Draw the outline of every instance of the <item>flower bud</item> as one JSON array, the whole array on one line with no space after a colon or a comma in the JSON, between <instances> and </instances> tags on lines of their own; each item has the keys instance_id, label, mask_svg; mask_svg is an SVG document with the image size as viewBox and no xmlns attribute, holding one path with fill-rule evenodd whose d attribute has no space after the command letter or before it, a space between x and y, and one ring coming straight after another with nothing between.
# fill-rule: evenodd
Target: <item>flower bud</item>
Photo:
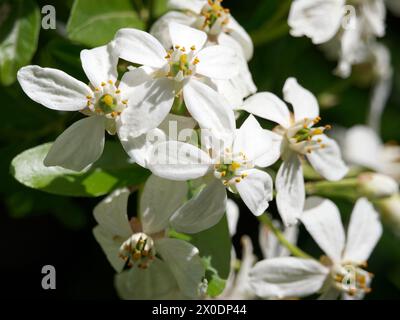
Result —
<instances>
[{"instance_id":1,"label":"flower bud","mask_svg":"<svg viewBox=\"0 0 400 320\"><path fill-rule=\"evenodd\" d=\"M377 198L389 197L399 191L398 183L392 178L388 176L382 174L374 173L364 173L359 175L358 180L358 184L361 192L367 196Z\"/></svg>"},{"instance_id":2,"label":"flower bud","mask_svg":"<svg viewBox=\"0 0 400 320\"><path fill-rule=\"evenodd\" d=\"M395 233L400 236L400 194L398 193L387 198L379 200L376 204L380 211L382 216L383 221L389 226L390 226Z\"/></svg>"}]
</instances>

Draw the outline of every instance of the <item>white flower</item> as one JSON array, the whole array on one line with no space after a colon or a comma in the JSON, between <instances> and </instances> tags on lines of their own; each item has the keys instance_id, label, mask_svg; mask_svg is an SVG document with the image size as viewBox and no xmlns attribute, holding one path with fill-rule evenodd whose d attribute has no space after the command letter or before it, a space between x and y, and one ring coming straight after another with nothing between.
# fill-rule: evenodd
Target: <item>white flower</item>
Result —
<instances>
[{"instance_id":1,"label":"white flower","mask_svg":"<svg viewBox=\"0 0 400 320\"><path fill-rule=\"evenodd\" d=\"M366 57L366 52L368 44L373 38L385 36L385 20L386 12L383 0L365 0L356 2L343 0L295 0L292 4L289 16L288 22L291 29L290 33L294 36L299 37L304 35L312 39L314 44L324 44L331 41L338 44L328 46L328 50L333 49L334 53L340 60L337 72L341 77L348 77L351 72L351 66L363 62Z\"/></svg>"},{"instance_id":2,"label":"white flower","mask_svg":"<svg viewBox=\"0 0 400 320\"><path fill-rule=\"evenodd\" d=\"M243 99L257 91L247 64L253 54L253 44L249 35L231 15L228 9L223 7L220 0L207 1L209 0L194 1L178 0L169 2L171 8L182 11L171 11L167 13L155 22L150 31L166 48L172 47L172 41L168 31L168 26L170 22L177 22L203 31L208 34L207 46L220 45L232 48L240 57L240 62L237 64L240 69L238 75L230 79L213 79L212 82L218 91L229 101L232 106L238 106L242 104Z\"/></svg>"},{"instance_id":3,"label":"white flower","mask_svg":"<svg viewBox=\"0 0 400 320\"><path fill-rule=\"evenodd\" d=\"M169 22L176 22L190 26L203 31L208 34L209 41L229 46L235 49L239 49L248 62L252 57L254 49L251 38L241 25L236 21L230 13L229 9L222 7L222 0L169 0L169 7L174 10L182 10L180 11L170 11L162 17L152 26L151 33L157 37L167 48L172 45L170 38L166 31L166 27Z\"/></svg>"},{"instance_id":4,"label":"white flower","mask_svg":"<svg viewBox=\"0 0 400 320\"><path fill-rule=\"evenodd\" d=\"M324 132L327 127L312 127L320 121L318 102L312 93L300 86L295 79L289 78L285 83L283 91L285 100L292 104L294 113L290 112L286 104L272 93L265 92L256 94L246 100L242 109L257 116L270 120L280 125L273 131L280 134L282 163L275 181L277 192L276 198L278 209L286 226L296 223L297 219L303 210L305 196L304 181L301 162L301 158L305 156L316 171L329 180L339 180L344 177L348 170L341 158L340 150L336 142L326 136Z\"/></svg>"},{"instance_id":5,"label":"white flower","mask_svg":"<svg viewBox=\"0 0 400 320\"><path fill-rule=\"evenodd\" d=\"M73 124L56 140L44 161L46 166L59 166L76 171L80 171L97 160L102 155L104 144L104 129L111 134L116 134L116 120L125 109L130 97L131 78L128 72L121 80L117 82L118 74L117 70L118 56L114 53L113 43L108 45L81 52L81 59L83 68L90 82L89 86L61 71L49 68L42 68L38 66L29 66L21 68L18 73L18 80L23 90L32 100L43 105L48 108L61 111L79 111L88 117Z\"/></svg>"},{"instance_id":6,"label":"white flower","mask_svg":"<svg viewBox=\"0 0 400 320\"><path fill-rule=\"evenodd\" d=\"M361 298L370 291L369 287L372 275L361 268L366 267L366 262L382 233L382 228L378 214L370 203L364 198L358 200L353 210L349 226L346 240L338 209L333 202L319 198L309 198L306 202L306 209L300 218L308 231L327 256L319 262L313 259L304 259L292 257L275 258L262 261L256 264L250 274L252 286L258 296L267 298L302 297L318 292L322 293L321 299L335 299L342 293L343 297L347 299Z\"/></svg>"},{"instance_id":7,"label":"white flower","mask_svg":"<svg viewBox=\"0 0 400 320\"><path fill-rule=\"evenodd\" d=\"M375 131L368 127L367 126L357 125L342 133L342 139L339 139L342 145L343 155L344 159L350 164L368 168L378 172L392 177L398 181L400 181L400 146L389 144L385 145Z\"/></svg>"},{"instance_id":8,"label":"white flower","mask_svg":"<svg viewBox=\"0 0 400 320\"><path fill-rule=\"evenodd\" d=\"M191 233L196 233L211 227L217 223L224 213L226 205L226 197L212 197L210 188L205 188L189 201L185 202L188 192L187 183L164 180L152 175L146 183L140 199L140 210L138 218L128 218L127 208L129 191L125 189L116 191L101 202L94 210L94 216L99 225L95 227L93 231L96 239L102 247L109 261L116 271L120 273L123 269L130 268L117 278L117 283L124 287L124 279L129 279L130 283L120 290L126 292L122 295L143 299L154 294L158 297L163 293L167 293L171 287L178 287L184 296L194 298L198 296L198 289L204 275L204 269L197 248L185 241L167 237L167 229L171 227L178 232ZM126 286L131 286L131 293ZM168 274L173 276L173 282Z\"/></svg>"},{"instance_id":9,"label":"white flower","mask_svg":"<svg viewBox=\"0 0 400 320\"><path fill-rule=\"evenodd\" d=\"M217 134L217 138L211 134L202 138L206 152L193 145L177 141L169 141L157 144L152 150L153 154L152 160L149 164L149 169L155 174L164 178L175 180L187 180L206 176L217 189L226 187L233 192L237 192L253 214L260 215L268 208L268 202L272 200L273 195L272 191L273 185L271 177L264 171L258 169L255 167L266 167L278 160L279 153L272 140L275 134L262 128L251 114L238 130L224 131L213 130L212 133ZM218 97L217 93L214 100L210 95L209 99L217 105ZM229 127L235 127L233 122ZM219 100L223 104L223 99Z\"/></svg>"},{"instance_id":10,"label":"white flower","mask_svg":"<svg viewBox=\"0 0 400 320\"><path fill-rule=\"evenodd\" d=\"M115 40L121 58L140 66L131 72L138 73L144 82L134 88L135 98L129 99L129 106L120 119L122 129L119 133L122 140L130 136L137 137L159 126L170 111L176 97L183 100L189 112L202 128L207 128L217 118L222 117L226 110L217 109L210 105L207 110L202 109L193 98L192 92L196 91L207 96L214 90L204 83L212 79L230 79L238 73L238 57L232 49L220 46L215 46L203 48L207 40L207 36L204 32L176 23L169 23L169 31L174 47L167 51L158 40L148 33L134 29L120 29L116 35Z\"/></svg>"}]
</instances>

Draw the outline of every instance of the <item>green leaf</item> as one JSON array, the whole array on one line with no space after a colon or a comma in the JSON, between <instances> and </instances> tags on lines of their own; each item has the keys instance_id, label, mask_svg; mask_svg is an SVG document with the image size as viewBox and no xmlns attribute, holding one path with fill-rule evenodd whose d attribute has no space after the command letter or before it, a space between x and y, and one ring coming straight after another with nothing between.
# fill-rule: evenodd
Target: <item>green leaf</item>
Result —
<instances>
[{"instance_id":1,"label":"green leaf","mask_svg":"<svg viewBox=\"0 0 400 320\"><path fill-rule=\"evenodd\" d=\"M15 82L17 71L23 66L29 63L37 49L37 45L40 28L40 12L35 2L31 0L15 0L11 1L0 1L0 84L9 85Z\"/></svg>"},{"instance_id":2,"label":"green leaf","mask_svg":"<svg viewBox=\"0 0 400 320\"><path fill-rule=\"evenodd\" d=\"M116 32L121 28L132 28L143 29L144 25L134 10L129 0L75 0L72 8L70 17L67 26L67 31L69 39L83 44L92 47L104 45L113 39Z\"/></svg>"},{"instance_id":3,"label":"green leaf","mask_svg":"<svg viewBox=\"0 0 400 320\"><path fill-rule=\"evenodd\" d=\"M225 286L225 281L228 277L230 272L231 258L231 249L232 245L226 216L224 216L218 224L209 229L193 235L191 240L192 244L198 248L202 257L207 257L209 260L209 264L205 266L207 270L206 274L208 282L208 294L211 296L217 296L222 292Z\"/></svg>"},{"instance_id":4,"label":"green leaf","mask_svg":"<svg viewBox=\"0 0 400 320\"><path fill-rule=\"evenodd\" d=\"M50 143L44 144L25 151L14 158L11 164L11 173L18 181L28 187L54 194L69 196L79 196L94 197L106 194L117 188L135 185L143 183L149 175L148 171L136 165L129 163L126 155L119 144L114 142L109 142L106 145L102 158L98 161L86 172L76 172L58 167L48 167L44 166L43 161L49 150L52 144Z\"/></svg>"}]
</instances>

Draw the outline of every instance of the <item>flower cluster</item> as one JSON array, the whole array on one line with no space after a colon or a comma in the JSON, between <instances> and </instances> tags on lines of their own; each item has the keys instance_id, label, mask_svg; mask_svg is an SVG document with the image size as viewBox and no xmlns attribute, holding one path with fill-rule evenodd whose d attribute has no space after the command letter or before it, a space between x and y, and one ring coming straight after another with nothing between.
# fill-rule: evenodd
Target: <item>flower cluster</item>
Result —
<instances>
[{"instance_id":1,"label":"flower cluster","mask_svg":"<svg viewBox=\"0 0 400 320\"><path fill-rule=\"evenodd\" d=\"M82 67L89 83L82 82L59 70L26 65L18 73L18 80L25 93L33 100L51 109L62 111L77 111L86 116L75 123L57 138L43 162L47 166L57 166L76 171L86 170L101 157L105 142L105 131L117 137L131 160L152 173L145 184L116 190L95 207L94 216L98 224L92 232L116 272L115 283L119 295L125 299L190 299L207 297L208 283L203 255L190 236L211 228L221 221L226 211L233 236L235 232L239 212L228 196L241 199L251 213L267 224L260 227L260 243L265 259L256 263L249 238L243 237L244 252L242 264L238 273L234 265L222 298L276 298L299 297L320 293L322 298L360 298L369 291L372 275L366 271L366 262L382 233L378 212L368 199L389 197L397 192L400 175L398 147L383 145L372 129L356 127L341 135L340 144L328 136L331 126L321 117L318 99L294 78L287 79L283 88L283 100L271 92L257 92L247 64L254 54L251 38L219 0L170 0L172 10L154 24L149 32L127 28L120 29L109 44L81 52ZM340 60L338 71L342 76L349 76L352 66L364 62L377 37L383 37L385 8L380 0L351 1L339 0L294 0L288 21L293 36L309 36L315 44L325 44L327 48L339 48L335 54ZM346 239L338 208L331 200L306 195L324 193L324 183L339 189L349 171L348 163L380 173L364 173L351 180L357 188L357 197ZM311 236L326 254L319 261L302 252L296 245L299 222L303 224ZM266 210L274 199L283 225L270 220ZM360 13L349 21L349 26L341 25L349 3ZM305 167L314 172L320 184L309 186L305 183ZM138 190L138 212L128 212L130 195ZM129 67L122 72L118 67L121 60ZM370 148L374 148L374 159L364 153L371 154ZM266 122L272 130L264 129Z\"/></svg>"}]
</instances>

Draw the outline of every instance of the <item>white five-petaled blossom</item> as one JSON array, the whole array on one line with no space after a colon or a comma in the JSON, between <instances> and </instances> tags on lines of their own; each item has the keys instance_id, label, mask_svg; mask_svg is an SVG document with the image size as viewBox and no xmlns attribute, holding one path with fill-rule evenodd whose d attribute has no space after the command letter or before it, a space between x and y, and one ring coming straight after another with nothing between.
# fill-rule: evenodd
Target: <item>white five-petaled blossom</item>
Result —
<instances>
[{"instance_id":1,"label":"white five-petaled blossom","mask_svg":"<svg viewBox=\"0 0 400 320\"><path fill-rule=\"evenodd\" d=\"M228 9L223 7L222 0L169 0L169 8L181 11L171 11L163 16L152 26L151 33L157 37L167 47L172 45L171 40L166 30L168 23L173 22L181 23L203 31L207 34L210 42L221 44L237 49L242 52L244 57L248 61L252 58L254 49L251 38L241 25L235 20Z\"/></svg>"},{"instance_id":2,"label":"white five-petaled blossom","mask_svg":"<svg viewBox=\"0 0 400 320\"><path fill-rule=\"evenodd\" d=\"M327 256L322 257L320 262L316 260L291 257L276 258L264 260L256 264L251 272L251 284L257 296L267 298L300 297L307 296L317 292L322 293L320 299L336 299L341 293L344 299L359 299L369 292L372 275L362 268L366 268L366 262L382 233L382 228L378 214L370 202L364 198L358 200L353 210L346 238L338 209L334 203L329 200L314 197L307 199L305 211L301 216L301 221L314 239Z\"/></svg>"},{"instance_id":3,"label":"white five-petaled blossom","mask_svg":"<svg viewBox=\"0 0 400 320\"><path fill-rule=\"evenodd\" d=\"M94 216L99 225L94 228L94 236L103 249L109 261L116 271L122 273L116 277L116 286L122 298L137 299L156 299L167 298L171 291L176 293L180 292L185 298L196 298L199 294L199 289L205 272L197 248L185 241L168 237L167 229L171 227L178 232L191 233L196 233L209 228L217 223L224 213L226 205L226 197L213 198L210 193L210 188L205 188L190 200L186 202L188 191L188 186L186 182L167 181L152 175L146 183L140 199L140 208L139 217L129 219L127 214L128 198L130 193L127 189L117 190L101 202L94 210ZM205 202L210 205L204 207Z\"/></svg>"},{"instance_id":4,"label":"white five-petaled blossom","mask_svg":"<svg viewBox=\"0 0 400 320\"><path fill-rule=\"evenodd\" d=\"M312 39L314 44L327 44L326 50L336 56L340 61L336 72L343 77L348 77L351 72L351 66L355 64L362 63L366 57L367 45L377 37L382 37L385 33L385 20L386 12L384 0L364 0L358 1L348 0L295 0L292 4L288 21L292 35L298 37L304 35Z\"/></svg>"},{"instance_id":5,"label":"white five-petaled blossom","mask_svg":"<svg viewBox=\"0 0 400 320\"><path fill-rule=\"evenodd\" d=\"M267 209L269 201L273 199L273 183L269 174L256 167L265 168L276 162L279 157L279 144L275 143L276 134L262 128L251 114L239 129L234 129L234 119L230 126L232 130L212 130L202 137L203 148L206 152L191 144L175 141L169 141L155 145L152 150L152 159L148 167L153 173L164 178L175 180L187 180L206 176L217 190L224 190L226 186L231 192L237 192L253 214L260 215ZM223 99L216 96L213 100L211 96L210 101L225 103ZM215 196L219 196L220 192L215 191Z\"/></svg>"},{"instance_id":6,"label":"white five-petaled blossom","mask_svg":"<svg viewBox=\"0 0 400 320\"><path fill-rule=\"evenodd\" d=\"M338 139L341 144L344 158L349 164L355 165L367 168L386 175L390 176L400 182L400 146L392 144L384 144L376 132L367 126L357 125L342 133L338 132L339 139Z\"/></svg>"},{"instance_id":7,"label":"white five-petaled blossom","mask_svg":"<svg viewBox=\"0 0 400 320\"><path fill-rule=\"evenodd\" d=\"M18 80L23 90L32 100L43 105L48 108L61 111L79 111L89 117L75 123L66 130L55 142L44 161L46 166L59 166L77 171L81 170L94 162L101 156L104 146L104 131L107 130L111 134L116 134L116 119L124 112L131 94L132 77L128 72L119 82L117 69L118 57L115 52L114 44L110 43L109 45L82 51L81 56L82 66L90 82L89 86L59 70L50 68L42 68L38 66L29 66L21 68L18 73Z\"/></svg>"},{"instance_id":8,"label":"white five-petaled blossom","mask_svg":"<svg viewBox=\"0 0 400 320\"><path fill-rule=\"evenodd\" d=\"M189 112L202 128L209 128L216 119L223 117L226 110L216 108L212 105L208 105L206 110L195 101L197 95L210 95L214 90L205 83L213 79L230 79L238 73L238 57L234 50L227 47L220 46L204 47L208 37L204 32L176 23L169 23L169 30L172 41L174 47L165 49L159 41L148 33L134 29L122 29L117 32L115 40L121 58L140 66L132 71L142 78L144 82L134 88L135 95L129 101L129 106L119 119L122 129L120 133L121 141L130 137L135 138L159 126L171 110L175 99L183 99Z\"/></svg>"},{"instance_id":9,"label":"white five-petaled blossom","mask_svg":"<svg viewBox=\"0 0 400 320\"><path fill-rule=\"evenodd\" d=\"M286 104L275 95L267 92L258 93L247 99L241 109L265 119L270 120L279 124L273 131L279 134L281 154L283 162L279 170L275 181L277 192L276 200L279 212L286 225L295 224L303 209L305 198L304 180L301 162L302 157L306 157L316 171L328 180L339 180L344 177L348 170L341 158L340 150L336 142L326 136L324 132L327 127L314 127L320 120L318 103L313 94L299 85L295 79L289 78L285 83L283 91L285 100L293 105L293 113L291 113Z\"/></svg>"},{"instance_id":10,"label":"white five-petaled blossom","mask_svg":"<svg viewBox=\"0 0 400 320\"><path fill-rule=\"evenodd\" d=\"M172 47L172 41L168 31L168 24L171 22L177 22L205 32L208 36L207 46L220 45L232 48L240 55L239 72L233 79L213 79L212 82L218 91L228 99L232 106L239 106L248 95L254 94L257 90L248 67L247 63L252 57L254 48L251 38L240 24L233 18L228 9L223 7L220 0L197 0L193 1L181 0L168 1L171 9L180 11L171 11L167 13L155 22L150 31L166 48Z\"/></svg>"}]
</instances>

